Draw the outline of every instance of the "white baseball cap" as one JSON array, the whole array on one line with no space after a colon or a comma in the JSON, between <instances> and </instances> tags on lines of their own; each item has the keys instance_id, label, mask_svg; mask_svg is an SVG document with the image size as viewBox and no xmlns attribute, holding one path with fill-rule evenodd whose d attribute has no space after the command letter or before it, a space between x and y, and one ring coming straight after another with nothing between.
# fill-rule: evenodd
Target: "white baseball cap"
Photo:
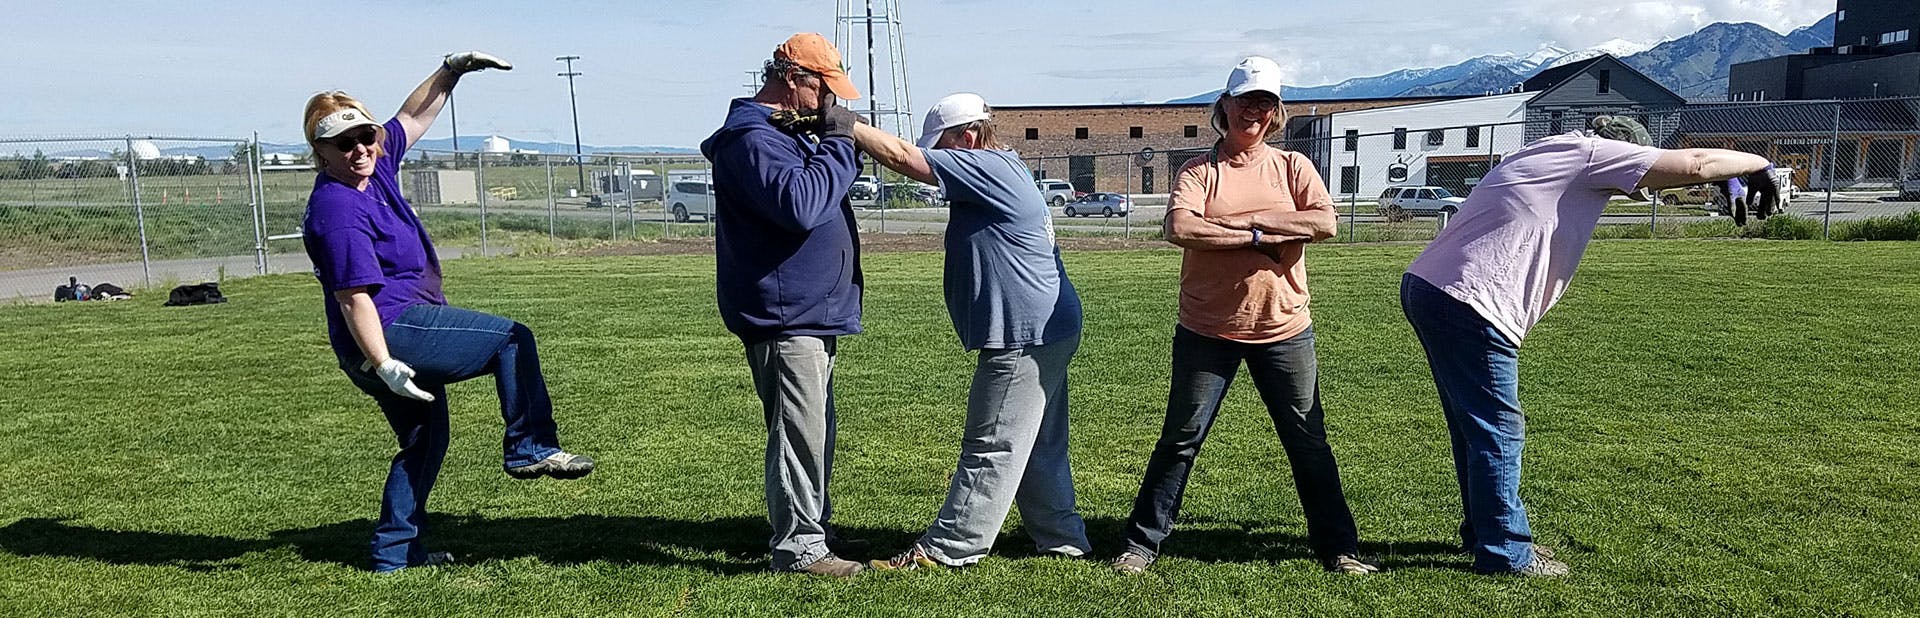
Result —
<instances>
[{"instance_id":1,"label":"white baseball cap","mask_svg":"<svg viewBox=\"0 0 1920 618\"><path fill-rule=\"evenodd\" d=\"M352 107L348 107L337 111L321 119L316 125L312 139L319 140L333 137L360 126L373 126L378 127L379 123L375 122L364 113Z\"/></svg>"},{"instance_id":2,"label":"white baseball cap","mask_svg":"<svg viewBox=\"0 0 1920 618\"><path fill-rule=\"evenodd\" d=\"M921 148L932 148L945 130L977 121L990 119L991 115L983 98L973 93L955 93L941 99L926 113L923 123L923 132L915 143Z\"/></svg>"},{"instance_id":3,"label":"white baseball cap","mask_svg":"<svg viewBox=\"0 0 1920 618\"><path fill-rule=\"evenodd\" d=\"M1272 60L1264 57L1252 56L1246 58L1234 67L1228 78L1225 92L1226 96L1236 96L1256 91L1268 92L1277 97L1281 97L1281 86L1280 67Z\"/></svg>"}]
</instances>

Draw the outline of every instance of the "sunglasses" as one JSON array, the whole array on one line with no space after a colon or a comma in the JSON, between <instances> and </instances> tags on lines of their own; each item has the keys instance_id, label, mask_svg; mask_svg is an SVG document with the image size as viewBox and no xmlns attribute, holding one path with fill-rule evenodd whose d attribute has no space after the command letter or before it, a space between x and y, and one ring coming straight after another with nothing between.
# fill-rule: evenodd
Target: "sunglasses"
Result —
<instances>
[{"instance_id":1,"label":"sunglasses","mask_svg":"<svg viewBox=\"0 0 1920 618\"><path fill-rule=\"evenodd\" d=\"M377 131L371 130L367 130L336 136L325 141L342 152L353 150L356 145L371 146L377 141Z\"/></svg>"},{"instance_id":2,"label":"sunglasses","mask_svg":"<svg viewBox=\"0 0 1920 618\"><path fill-rule=\"evenodd\" d=\"M1271 110L1277 108L1279 101L1271 96L1266 96L1254 94L1239 95L1231 98L1234 102L1243 107L1259 111Z\"/></svg>"}]
</instances>

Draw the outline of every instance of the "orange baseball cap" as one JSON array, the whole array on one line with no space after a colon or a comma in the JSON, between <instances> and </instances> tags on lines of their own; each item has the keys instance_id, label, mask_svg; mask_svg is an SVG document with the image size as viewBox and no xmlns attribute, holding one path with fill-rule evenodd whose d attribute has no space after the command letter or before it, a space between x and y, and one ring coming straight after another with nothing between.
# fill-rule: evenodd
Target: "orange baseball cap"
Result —
<instances>
[{"instance_id":1,"label":"orange baseball cap","mask_svg":"<svg viewBox=\"0 0 1920 618\"><path fill-rule=\"evenodd\" d=\"M821 75L830 91L839 98L849 100L862 98L860 93L841 66L841 56L835 47L819 33L800 33L792 36L778 47L774 53L776 58L784 58L803 68Z\"/></svg>"}]
</instances>

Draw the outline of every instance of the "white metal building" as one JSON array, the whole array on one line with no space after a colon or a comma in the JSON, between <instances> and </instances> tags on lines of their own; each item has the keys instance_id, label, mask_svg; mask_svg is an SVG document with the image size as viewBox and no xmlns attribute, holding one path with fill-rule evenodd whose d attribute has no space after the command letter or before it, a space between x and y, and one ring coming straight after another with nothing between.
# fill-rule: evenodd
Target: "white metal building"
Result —
<instances>
[{"instance_id":1,"label":"white metal building","mask_svg":"<svg viewBox=\"0 0 1920 618\"><path fill-rule=\"evenodd\" d=\"M1526 103L1538 93L1526 92L1331 113L1316 122L1326 123L1315 132L1329 137L1301 150L1313 157L1334 196L1345 197L1357 192L1362 199L1377 196L1386 187L1398 185L1432 185L1445 187L1457 195L1465 195L1500 157L1524 145Z\"/></svg>"}]
</instances>

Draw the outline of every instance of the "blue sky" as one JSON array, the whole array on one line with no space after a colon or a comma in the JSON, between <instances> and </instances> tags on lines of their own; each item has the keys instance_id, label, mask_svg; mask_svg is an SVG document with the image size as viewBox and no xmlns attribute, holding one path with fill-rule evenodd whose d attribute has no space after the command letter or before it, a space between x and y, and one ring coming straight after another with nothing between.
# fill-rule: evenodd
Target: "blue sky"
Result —
<instances>
[{"instance_id":1,"label":"blue sky","mask_svg":"<svg viewBox=\"0 0 1920 618\"><path fill-rule=\"evenodd\" d=\"M317 90L344 88L381 113L391 110L449 51L486 50L514 62L516 71L470 75L457 92L461 135L498 134L522 140L572 141L567 92L556 55L578 55L580 125L586 144L693 146L719 124L728 98L744 95L747 77L785 36L798 31L834 32L835 1L501 1L169 2L10 2L7 35L0 38L0 137L147 134L245 136L257 130L265 141L298 142L300 107ZM1528 53L1546 43L1574 50L1616 38L1648 43L1683 35L1713 21L1751 21L1785 33L1833 11L1834 0L1679 0L1655 2L1594 2L1590 0L1410 0L1178 1L900 0L912 102L917 114L943 94L968 89L999 105L1164 101L1217 88L1236 59L1252 53L1279 60L1292 84L1313 85L1410 67L1443 65L1487 53ZM864 90L865 49L843 50ZM451 135L445 115L428 136Z\"/></svg>"}]
</instances>

